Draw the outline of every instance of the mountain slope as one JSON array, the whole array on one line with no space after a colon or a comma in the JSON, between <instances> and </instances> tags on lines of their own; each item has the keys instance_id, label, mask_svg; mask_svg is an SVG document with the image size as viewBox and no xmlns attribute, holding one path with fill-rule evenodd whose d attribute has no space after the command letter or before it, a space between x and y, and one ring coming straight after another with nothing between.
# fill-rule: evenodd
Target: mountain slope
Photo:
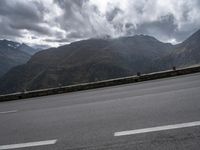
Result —
<instances>
[{"instance_id":1,"label":"mountain slope","mask_svg":"<svg viewBox=\"0 0 200 150\"><path fill-rule=\"evenodd\" d=\"M171 68L172 66L181 67L186 67L188 66L200 64L200 30L199 30L196 32L186 40L182 43L175 46L174 50L170 54L159 60L160 61L156 64L160 64L159 68L161 69L162 67L162 70Z\"/></svg>"},{"instance_id":2,"label":"mountain slope","mask_svg":"<svg viewBox=\"0 0 200 150\"><path fill-rule=\"evenodd\" d=\"M54 87L62 85L70 85L78 83L90 82L97 81L114 78L127 76L136 74L138 72L151 72L153 68L152 67L152 62L156 59L158 59L170 53L173 47L171 44L167 44L160 42L154 38L149 36L139 35L138 36L118 38L119 39L93 39L76 42L71 44L56 48L49 49L35 54L26 64L15 68L10 71L1 79L0 84L0 91L3 93L7 93L25 90L33 90L37 89Z\"/></svg>"},{"instance_id":3,"label":"mountain slope","mask_svg":"<svg viewBox=\"0 0 200 150\"><path fill-rule=\"evenodd\" d=\"M31 55L31 54L27 53L30 51L28 50L33 50L32 48L24 44L21 44L19 43L6 40L0 40L0 77L4 74L10 69L15 66L20 65L25 63L30 59ZM23 49L20 48L24 47L23 48Z\"/></svg>"},{"instance_id":4,"label":"mountain slope","mask_svg":"<svg viewBox=\"0 0 200 150\"><path fill-rule=\"evenodd\" d=\"M23 43L24 44L19 44L21 45L17 48L20 49L22 51L31 55L33 55L41 50L39 49L35 49Z\"/></svg>"}]
</instances>

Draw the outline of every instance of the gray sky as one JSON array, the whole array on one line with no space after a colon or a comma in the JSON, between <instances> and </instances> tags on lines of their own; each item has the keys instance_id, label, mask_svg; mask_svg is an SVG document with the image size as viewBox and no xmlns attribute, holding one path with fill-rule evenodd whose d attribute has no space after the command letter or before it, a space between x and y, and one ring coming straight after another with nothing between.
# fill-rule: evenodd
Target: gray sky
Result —
<instances>
[{"instance_id":1,"label":"gray sky","mask_svg":"<svg viewBox=\"0 0 200 150\"><path fill-rule=\"evenodd\" d=\"M184 40L197 30L200 29L200 0L0 0L0 39L9 39L33 45L40 45L57 46L83 39L98 37L104 37L108 35L112 37L127 36L138 34L145 34L153 36L162 41L174 43L180 42Z\"/></svg>"}]
</instances>

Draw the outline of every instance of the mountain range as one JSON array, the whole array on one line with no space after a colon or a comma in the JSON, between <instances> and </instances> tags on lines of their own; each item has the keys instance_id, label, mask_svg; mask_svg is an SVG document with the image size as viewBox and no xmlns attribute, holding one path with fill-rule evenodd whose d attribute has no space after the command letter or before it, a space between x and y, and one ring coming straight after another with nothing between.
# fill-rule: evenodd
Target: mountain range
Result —
<instances>
[{"instance_id":1,"label":"mountain range","mask_svg":"<svg viewBox=\"0 0 200 150\"><path fill-rule=\"evenodd\" d=\"M76 42L56 48L52 48L39 52L32 56L30 60L25 64L13 68L0 79L0 92L1 94L16 92L27 90L32 90L62 86L98 81L109 79L134 75L138 72L145 73L169 69L173 66L179 67L183 67L200 63L200 30L199 30L185 41L177 45L161 42L153 37L145 35L137 35L130 37L123 37L112 39L108 38L102 39L90 39Z\"/></svg>"},{"instance_id":2,"label":"mountain range","mask_svg":"<svg viewBox=\"0 0 200 150\"><path fill-rule=\"evenodd\" d=\"M23 64L25 64L31 57L31 56L37 52L38 51L33 48L28 46L28 45L6 40L0 40L0 73L0 77L4 75L7 71L13 67Z\"/></svg>"}]
</instances>

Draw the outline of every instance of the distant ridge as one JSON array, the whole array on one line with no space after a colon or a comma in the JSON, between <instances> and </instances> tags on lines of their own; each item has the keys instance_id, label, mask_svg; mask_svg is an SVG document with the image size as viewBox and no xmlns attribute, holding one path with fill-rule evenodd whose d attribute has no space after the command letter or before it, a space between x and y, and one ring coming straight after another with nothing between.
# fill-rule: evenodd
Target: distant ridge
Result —
<instances>
[{"instance_id":1,"label":"distant ridge","mask_svg":"<svg viewBox=\"0 0 200 150\"><path fill-rule=\"evenodd\" d=\"M4 74L10 69L15 66L23 64L27 62L34 53L34 49L24 44L22 44L15 42L7 40L0 40L0 77Z\"/></svg>"}]
</instances>

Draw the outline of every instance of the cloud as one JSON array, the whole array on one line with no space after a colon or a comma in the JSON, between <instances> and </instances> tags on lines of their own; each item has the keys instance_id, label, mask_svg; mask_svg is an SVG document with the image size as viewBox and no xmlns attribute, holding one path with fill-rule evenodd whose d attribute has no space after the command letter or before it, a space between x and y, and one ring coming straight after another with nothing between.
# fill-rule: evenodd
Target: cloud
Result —
<instances>
[{"instance_id":1,"label":"cloud","mask_svg":"<svg viewBox=\"0 0 200 150\"><path fill-rule=\"evenodd\" d=\"M68 43L73 41L95 37L104 37L108 35L112 37L127 36L138 34L147 34L153 36L162 41L175 43L183 41L185 39L198 29L200 28L200 4L199 0L176 0L178 1L170 0L122 0L54 0L0 0L0 37L27 43L34 45L40 45L57 46Z\"/></svg>"},{"instance_id":2,"label":"cloud","mask_svg":"<svg viewBox=\"0 0 200 150\"><path fill-rule=\"evenodd\" d=\"M52 2L43 0L44 1L34 0L1 0L0 3L0 27L1 25L0 32L0 38L7 38L13 40L15 40L32 44L48 44L44 39L48 37L57 38L63 38L65 33L66 32L62 30L58 27L57 23L52 20L52 18L56 17L59 8L54 5L50 5L55 3ZM38 38L32 39L33 36ZM49 45L52 46L54 45Z\"/></svg>"},{"instance_id":3,"label":"cloud","mask_svg":"<svg viewBox=\"0 0 200 150\"><path fill-rule=\"evenodd\" d=\"M63 11L62 15L56 18L56 21L60 23L60 28L61 28L67 32L66 35L67 38L73 38L71 39L78 38L89 38L95 36L100 36L104 34L112 34L112 27L107 21L105 17L100 11L99 11L97 6L91 4L89 0L75 0L71 1L67 0L61 0L54 2L56 3L61 7Z\"/></svg>"},{"instance_id":4,"label":"cloud","mask_svg":"<svg viewBox=\"0 0 200 150\"><path fill-rule=\"evenodd\" d=\"M196 31L196 30L200 28L200 5L198 0L190 0L192 1L182 0L175 1L173 0L164 0L166 1L160 0L127 0L116 2L109 5L116 6L123 12L118 15L113 19L112 23L119 35L136 34L148 34L154 36L159 39L163 41L169 41L172 39L176 39L176 41L180 42L186 38L192 33Z\"/></svg>"}]
</instances>

